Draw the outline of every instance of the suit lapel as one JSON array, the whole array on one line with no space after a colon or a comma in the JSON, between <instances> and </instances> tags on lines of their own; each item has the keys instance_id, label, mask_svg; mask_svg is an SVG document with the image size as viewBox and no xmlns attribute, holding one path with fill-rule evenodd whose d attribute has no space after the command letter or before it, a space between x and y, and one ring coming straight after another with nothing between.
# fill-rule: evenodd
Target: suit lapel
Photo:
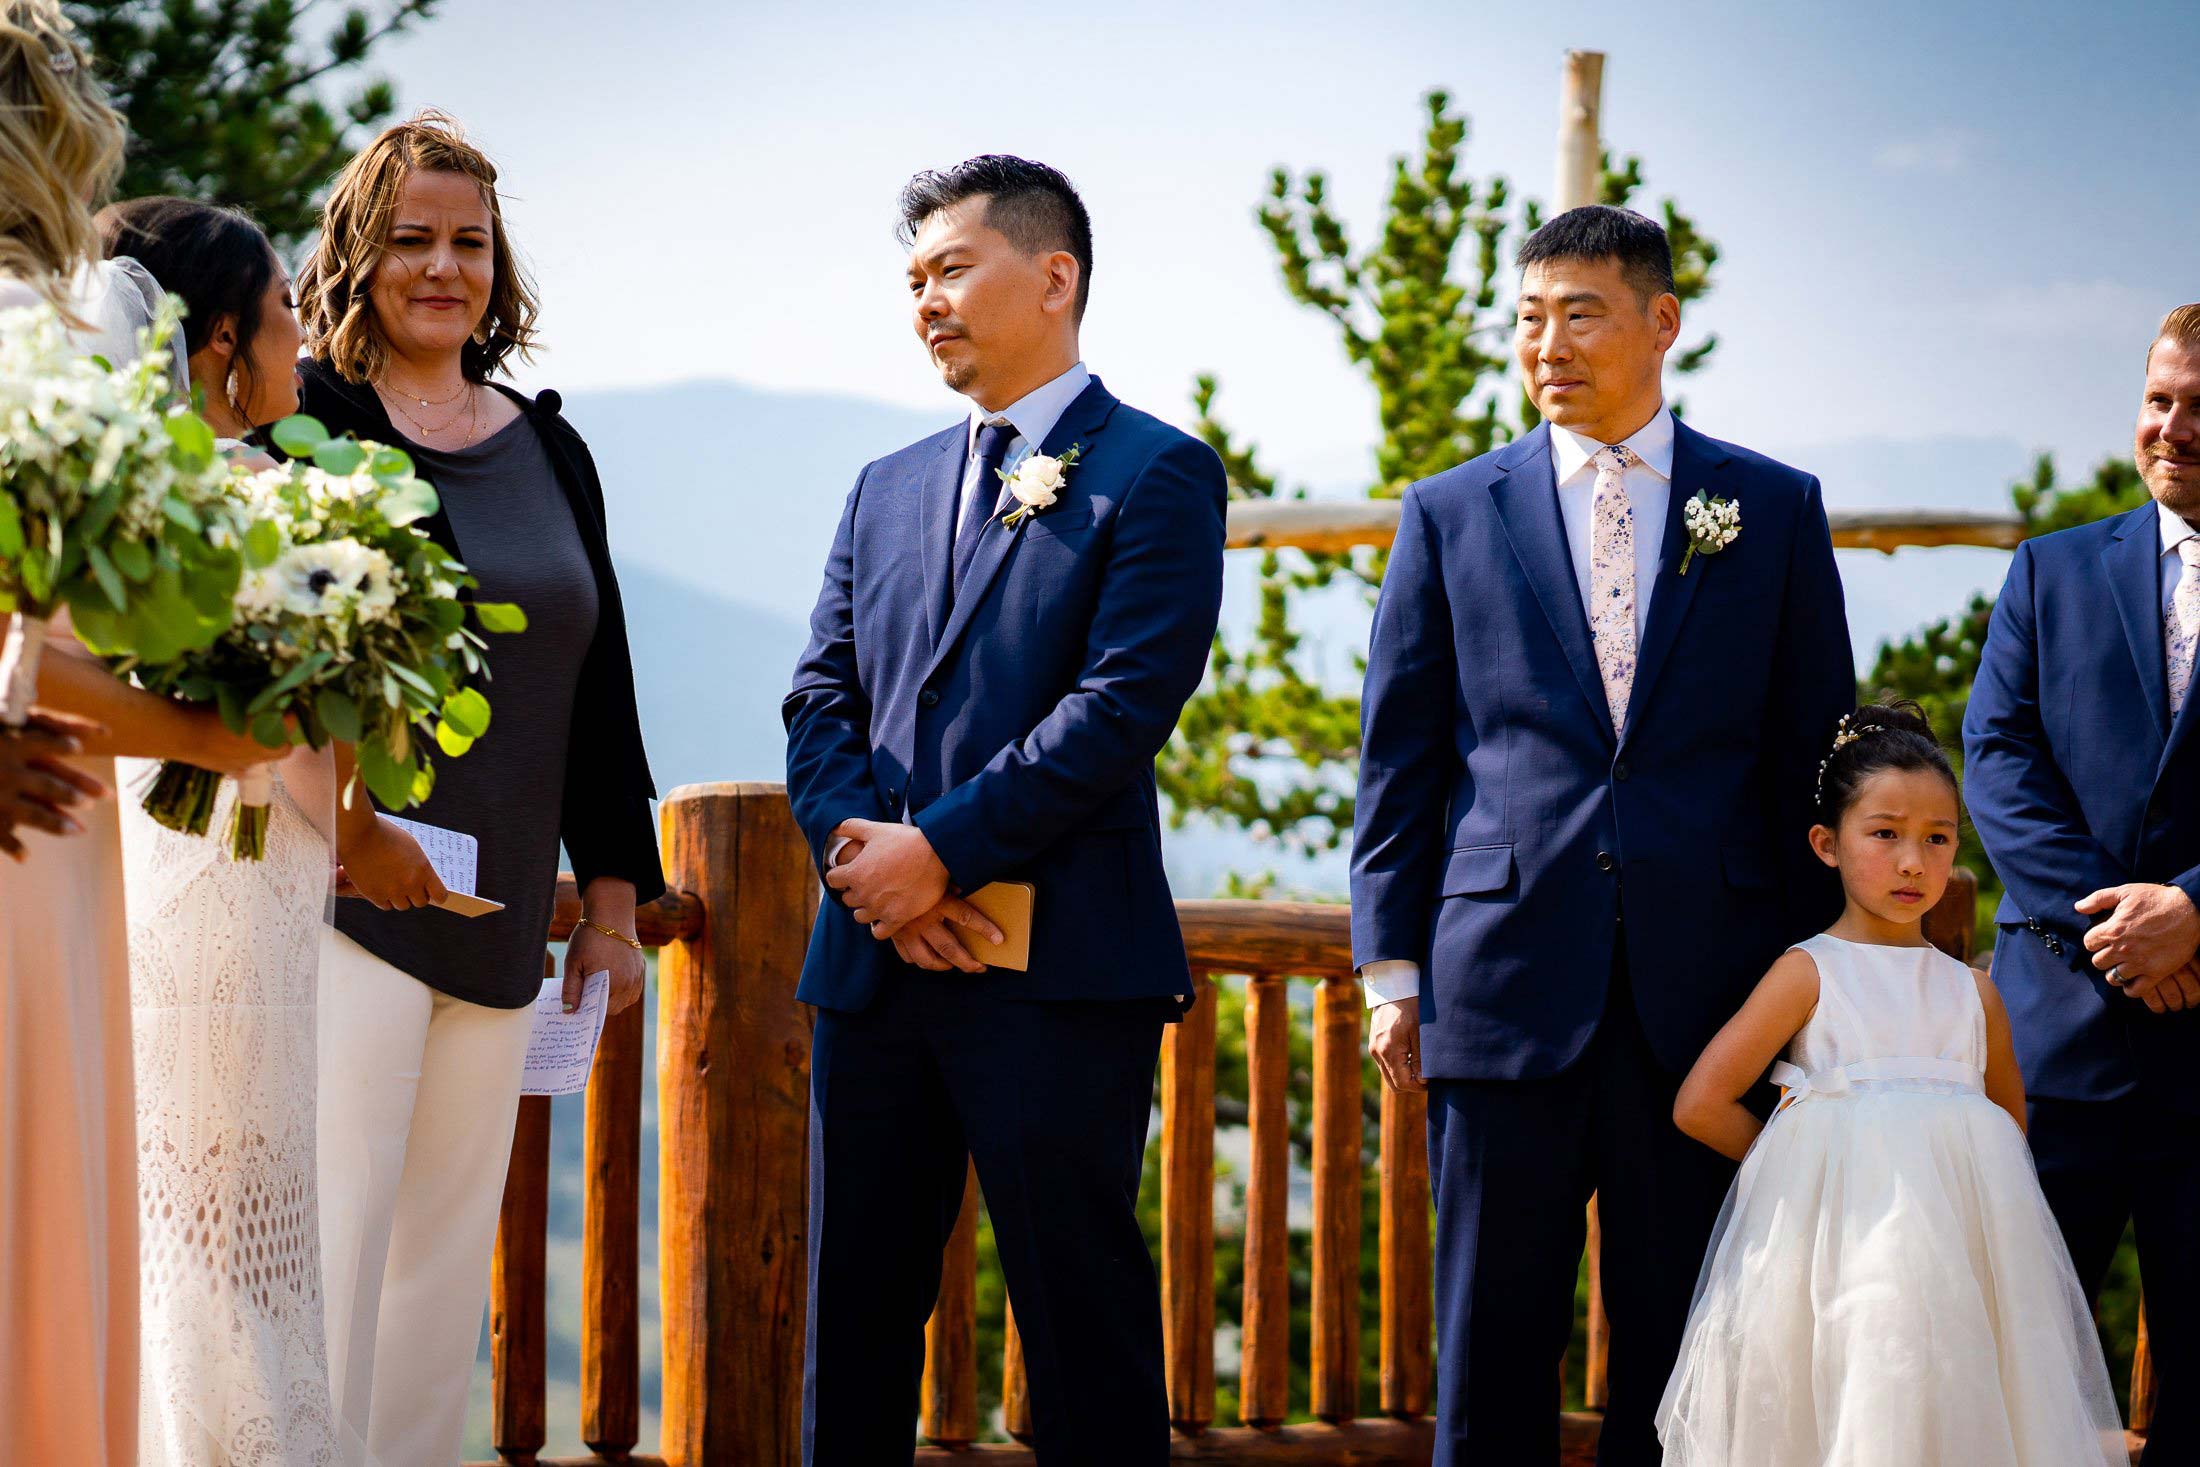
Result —
<instances>
[{"instance_id":1,"label":"suit lapel","mask_svg":"<svg viewBox=\"0 0 2200 1467\"><path fill-rule=\"evenodd\" d=\"M1715 557L1697 556L1684 577L1676 573L1687 548L1684 506L1697 492L1716 493L1713 475L1726 456L1708 439L1676 419L1673 470L1659 556L1650 593L1650 605L1629 700L1629 714L1623 736L1631 734L1674 647L1685 615L1702 580L1714 572Z\"/></svg>"},{"instance_id":2,"label":"suit lapel","mask_svg":"<svg viewBox=\"0 0 2200 1467\"><path fill-rule=\"evenodd\" d=\"M1501 452L1497 463L1505 472L1488 486L1510 544L1590 706L1595 710L1598 727L1609 736L1613 724L1560 512L1547 425L1541 427Z\"/></svg>"},{"instance_id":3,"label":"suit lapel","mask_svg":"<svg viewBox=\"0 0 2200 1467\"><path fill-rule=\"evenodd\" d=\"M954 524L967 457L968 423L946 433L936 455L925 465L920 486L920 549L929 645L937 648L950 614Z\"/></svg>"},{"instance_id":4,"label":"suit lapel","mask_svg":"<svg viewBox=\"0 0 2200 1467\"><path fill-rule=\"evenodd\" d=\"M2150 713L2152 727L2157 737L2167 739L2170 730L2163 622L2159 609L2160 545L2158 509L2151 503L2127 516L2103 554L2105 572Z\"/></svg>"},{"instance_id":5,"label":"suit lapel","mask_svg":"<svg viewBox=\"0 0 2200 1467\"><path fill-rule=\"evenodd\" d=\"M1004 569L1021 537L1026 520L1013 529L1003 525L997 513L979 532L983 537L960 585L954 589L950 613L935 646L927 676L946 659L967 628L978 606L982 604L993 581ZM1091 440L1102 429L1118 403L1096 376L1063 414L1037 451L1057 458L1075 443L1086 450L1082 457L1089 457ZM946 553L952 554L952 508ZM1080 468L1072 468L1072 481Z\"/></svg>"}]
</instances>

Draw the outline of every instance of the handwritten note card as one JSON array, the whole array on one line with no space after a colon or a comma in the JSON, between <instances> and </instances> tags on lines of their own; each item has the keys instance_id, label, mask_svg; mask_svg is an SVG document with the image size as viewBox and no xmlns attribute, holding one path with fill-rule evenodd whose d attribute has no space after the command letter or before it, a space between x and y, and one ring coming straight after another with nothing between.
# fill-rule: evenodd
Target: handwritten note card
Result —
<instances>
[{"instance_id":1,"label":"handwritten note card","mask_svg":"<svg viewBox=\"0 0 2200 1467\"><path fill-rule=\"evenodd\" d=\"M476 893L479 841L473 834L392 816L383 816L413 836L450 895L436 905L462 916L475 917L503 909L502 904L479 897Z\"/></svg>"},{"instance_id":2,"label":"handwritten note card","mask_svg":"<svg viewBox=\"0 0 2200 1467\"><path fill-rule=\"evenodd\" d=\"M577 1093L586 1088L607 1011L609 971L599 971L585 977L580 1007L570 1015L563 1011L563 980L557 976L546 979L534 1005L532 1034L524 1065L522 1095L553 1096Z\"/></svg>"}]
</instances>

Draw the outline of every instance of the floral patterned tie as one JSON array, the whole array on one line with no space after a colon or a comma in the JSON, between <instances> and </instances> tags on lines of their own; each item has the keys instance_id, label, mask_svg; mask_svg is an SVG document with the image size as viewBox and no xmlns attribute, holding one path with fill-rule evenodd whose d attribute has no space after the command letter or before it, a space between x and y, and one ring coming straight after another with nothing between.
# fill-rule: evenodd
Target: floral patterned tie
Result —
<instances>
[{"instance_id":1,"label":"floral patterned tie","mask_svg":"<svg viewBox=\"0 0 2200 1467\"><path fill-rule=\"evenodd\" d=\"M1596 473L1592 505L1590 597L1590 621L1594 647L1616 734L1624 729L1637 658L1635 540L1631 506L1623 482L1624 471L1640 459L1622 444L1600 448L1594 458Z\"/></svg>"},{"instance_id":2,"label":"floral patterned tie","mask_svg":"<svg viewBox=\"0 0 2200 1467\"><path fill-rule=\"evenodd\" d=\"M2194 671L2196 644L2200 644L2200 537L2188 537L2177 546L2183 569L2171 600L2165 622L2165 643L2170 714L2175 717L2185 702Z\"/></svg>"}]
</instances>

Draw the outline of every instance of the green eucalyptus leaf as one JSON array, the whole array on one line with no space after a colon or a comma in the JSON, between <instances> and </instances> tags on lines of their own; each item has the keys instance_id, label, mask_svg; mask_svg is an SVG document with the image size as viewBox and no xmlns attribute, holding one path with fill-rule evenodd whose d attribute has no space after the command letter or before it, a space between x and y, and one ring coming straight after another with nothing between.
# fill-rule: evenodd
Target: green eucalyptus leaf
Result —
<instances>
[{"instance_id":1,"label":"green eucalyptus leaf","mask_svg":"<svg viewBox=\"0 0 2200 1467\"><path fill-rule=\"evenodd\" d=\"M498 602L475 602L474 607L477 618L485 629L493 633L513 634L526 631L527 621L524 611L517 604Z\"/></svg>"},{"instance_id":2,"label":"green eucalyptus leaf","mask_svg":"<svg viewBox=\"0 0 2200 1467\"><path fill-rule=\"evenodd\" d=\"M441 503L433 487L418 479L406 479L392 486L379 503L383 516L391 525L404 526L434 515Z\"/></svg>"},{"instance_id":3,"label":"green eucalyptus leaf","mask_svg":"<svg viewBox=\"0 0 2200 1467\"><path fill-rule=\"evenodd\" d=\"M329 440L330 436L325 426L317 419L309 415L299 414L280 421L271 431L271 441L286 455L295 459L312 457L320 446Z\"/></svg>"},{"instance_id":4,"label":"green eucalyptus leaf","mask_svg":"<svg viewBox=\"0 0 2200 1467\"><path fill-rule=\"evenodd\" d=\"M21 514L13 500L4 494L0 494L0 559L12 560L21 555L25 547Z\"/></svg>"},{"instance_id":5,"label":"green eucalyptus leaf","mask_svg":"<svg viewBox=\"0 0 2200 1467\"><path fill-rule=\"evenodd\" d=\"M460 732L447 720L438 724L435 736L438 747L447 755L454 758L464 755L473 745L475 738Z\"/></svg>"},{"instance_id":6,"label":"green eucalyptus leaf","mask_svg":"<svg viewBox=\"0 0 2200 1467\"><path fill-rule=\"evenodd\" d=\"M163 419L163 426L171 440L194 464L210 463L216 453L216 437L210 427L197 416L190 414L176 414Z\"/></svg>"},{"instance_id":7,"label":"green eucalyptus leaf","mask_svg":"<svg viewBox=\"0 0 2200 1467\"><path fill-rule=\"evenodd\" d=\"M485 735L489 728L491 712L489 701L477 690L466 688L453 693L445 702L442 709L442 720L468 739L477 739Z\"/></svg>"},{"instance_id":8,"label":"green eucalyptus leaf","mask_svg":"<svg viewBox=\"0 0 2200 1467\"><path fill-rule=\"evenodd\" d=\"M357 743L362 737L363 723L357 703L339 688L325 687L317 693L314 706L318 717L331 736L347 743Z\"/></svg>"},{"instance_id":9,"label":"green eucalyptus leaf","mask_svg":"<svg viewBox=\"0 0 2200 1467\"><path fill-rule=\"evenodd\" d=\"M347 439L335 439L322 444L312 452L313 463L328 474L341 477L354 473L367 459L366 451L355 441Z\"/></svg>"},{"instance_id":10,"label":"green eucalyptus leaf","mask_svg":"<svg viewBox=\"0 0 2200 1467\"><path fill-rule=\"evenodd\" d=\"M85 549L89 568L117 612L125 612L130 608L124 579L106 553L97 545L87 545Z\"/></svg>"},{"instance_id":11,"label":"green eucalyptus leaf","mask_svg":"<svg viewBox=\"0 0 2200 1467\"><path fill-rule=\"evenodd\" d=\"M259 714L251 720L250 731L253 737L264 746L272 749L288 747L289 741L288 731L281 713L273 708Z\"/></svg>"},{"instance_id":12,"label":"green eucalyptus leaf","mask_svg":"<svg viewBox=\"0 0 2200 1467\"><path fill-rule=\"evenodd\" d=\"M244 554L248 563L256 569L268 566L277 558L282 548L282 533L279 525L269 519L253 523L243 536Z\"/></svg>"},{"instance_id":13,"label":"green eucalyptus leaf","mask_svg":"<svg viewBox=\"0 0 2200 1467\"><path fill-rule=\"evenodd\" d=\"M377 801L387 810L400 811L412 804L415 771L410 760L397 759L380 739L370 738L359 743L356 748L356 765L359 776Z\"/></svg>"},{"instance_id":14,"label":"green eucalyptus leaf","mask_svg":"<svg viewBox=\"0 0 2200 1467\"><path fill-rule=\"evenodd\" d=\"M152 572L153 556L142 542L131 540L116 541L110 548L110 558L114 566L131 583L144 583Z\"/></svg>"}]
</instances>

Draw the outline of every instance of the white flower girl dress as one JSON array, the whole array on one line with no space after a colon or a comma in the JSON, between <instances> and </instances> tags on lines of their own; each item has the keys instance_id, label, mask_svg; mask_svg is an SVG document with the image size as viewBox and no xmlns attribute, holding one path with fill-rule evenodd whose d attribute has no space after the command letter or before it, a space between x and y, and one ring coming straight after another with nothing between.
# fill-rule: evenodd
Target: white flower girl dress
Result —
<instances>
[{"instance_id":1,"label":"white flower girl dress","mask_svg":"<svg viewBox=\"0 0 2200 1467\"><path fill-rule=\"evenodd\" d=\"M1657 1416L1668 1467L2127 1467L2117 1410L2093 1323L2017 1124L1984 1094L1985 1018L1973 974L1937 949L1864 945L1822 934L1800 945L1819 969L1820 1001L1772 1077L1789 1092L1742 1165L1713 1234L1674 1372Z\"/></svg>"}]
</instances>

